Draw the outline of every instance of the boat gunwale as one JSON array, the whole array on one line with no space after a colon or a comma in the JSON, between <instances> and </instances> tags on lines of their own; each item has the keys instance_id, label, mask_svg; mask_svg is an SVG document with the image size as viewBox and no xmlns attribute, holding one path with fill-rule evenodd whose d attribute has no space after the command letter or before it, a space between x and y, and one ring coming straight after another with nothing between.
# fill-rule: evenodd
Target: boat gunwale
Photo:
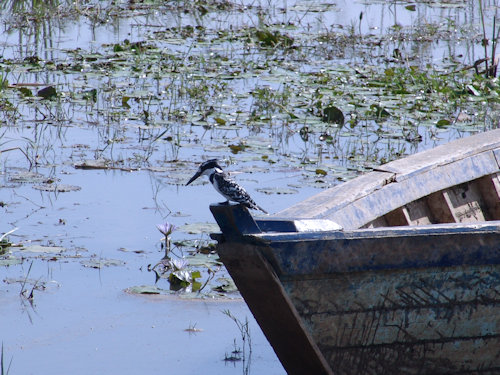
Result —
<instances>
[{"instance_id":1,"label":"boat gunwale","mask_svg":"<svg viewBox=\"0 0 500 375\"><path fill-rule=\"evenodd\" d=\"M368 361L386 366L386 353L390 364L401 369L406 365L394 360L394 355L402 354L406 358L410 350L415 352L415 366L434 370L433 361L450 359L439 354L445 344L450 343L445 349L455 356L456 374L467 370L468 363L455 342L473 353L498 355L498 328L493 328L493 341L483 342L488 334L454 336L455 328L448 314L458 314L457 320L474 328L474 324L497 323L498 299L497 281L500 274L500 220L487 220L499 217L500 179L500 129L468 139L463 139L403 160L392 162L375 171L318 194L288 209L268 217L255 218L241 205L210 205L211 210L222 232L213 236L218 242L219 255L288 373L293 374L307 373L309 363L315 364L318 373L351 373L352 363L347 362L351 357L356 363ZM496 211L464 217L455 216L457 222L439 221L443 224L391 226L395 221L385 220L370 224L372 205L378 210L392 204L390 194L401 194L398 198L400 203L404 194L408 199L405 204L416 202L415 195L429 196L432 189L443 190L440 195L453 197L468 188L484 191L492 187L491 195L481 203L465 193L459 204L474 204L482 209L493 202ZM326 308L340 302L330 294L339 292L346 294L345 301L372 303L375 307L361 311L345 309L339 312L338 339L355 337L374 328L376 333L382 318L397 323L379 327L406 331L409 313L430 322L422 327L426 330L437 330L437 341L418 336L377 346L372 340L357 346L331 346L329 340L331 322L315 315L315 321L305 319L327 298ZM352 289L359 280L373 283L373 276L385 287L383 296L370 289L360 289L359 295L353 294ZM336 216L351 215L346 221L319 214L308 215L315 210L307 205L318 204L317 212L337 209L336 201L344 204ZM314 219L327 219L339 223L344 230L322 230L322 224L314 225ZM454 300L441 285L445 281L453 286L461 299ZM294 220L311 219L311 230L300 231ZM490 365L476 361L471 371L490 370ZM402 292L400 300L392 298L388 290L395 285L395 293ZM421 285L414 299L406 290ZM316 299L310 291L322 284ZM415 193L404 191L416 183ZM409 285L405 277L417 276ZM419 345L425 349L422 353L413 350ZM388 225L368 229L364 225ZM464 302L462 291L466 291L469 298ZM347 364L342 370L337 365L343 361ZM426 347L435 343L440 346L434 349ZM427 192L425 182L433 183ZM305 357L303 347L310 348ZM366 192L363 198L355 194ZM490 309L478 310L479 305ZM305 280L323 280L317 283ZM265 292L270 298L262 298ZM442 325L434 327L434 321Z\"/></svg>"},{"instance_id":2,"label":"boat gunwale","mask_svg":"<svg viewBox=\"0 0 500 375\"><path fill-rule=\"evenodd\" d=\"M457 140L383 165L370 172L316 194L273 215L279 217L330 219L351 230L362 227L392 211L437 192L500 172L500 128L489 132Z\"/></svg>"},{"instance_id":3,"label":"boat gunwale","mask_svg":"<svg viewBox=\"0 0 500 375\"><path fill-rule=\"evenodd\" d=\"M364 229L351 231L257 233L242 235L238 241L252 246L255 251L259 251L272 265L279 278L293 278L305 276L342 273L401 270L420 268L444 268L464 266L475 266L500 264L500 244L500 231L500 221L478 224L439 224L423 226ZM238 248L226 249L226 253L233 253L233 256L238 256Z\"/></svg>"},{"instance_id":4,"label":"boat gunwale","mask_svg":"<svg viewBox=\"0 0 500 375\"><path fill-rule=\"evenodd\" d=\"M453 233L453 234L500 233L500 220L491 221L472 223L447 223L423 225L366 228L350 230L344 230L301 232L265 232L248 234L244 234L243 238L250 240L262 241L268 244L272 242L297 242L323 240L327 241L332 240L345 240L369 238L384 238L416 236L430 236L443 235Z\"/></svg>"}]
</instances>

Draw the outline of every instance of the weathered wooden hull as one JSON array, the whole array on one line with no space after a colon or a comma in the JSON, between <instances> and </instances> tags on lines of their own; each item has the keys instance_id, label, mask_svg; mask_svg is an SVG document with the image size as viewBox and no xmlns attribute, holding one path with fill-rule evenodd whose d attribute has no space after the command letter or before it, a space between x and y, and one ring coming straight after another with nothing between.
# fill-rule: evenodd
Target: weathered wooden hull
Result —
<instances>
[{"instance_id":1,"label":"weathered wooden hull","mask_svg":"<svg viewBox=\"0 0 500 375\"><path fill-rule=\"evenodd\" d=\"M219 255L289 374L378 374L382 373L421 374L484 373L500 371L500 222L470 225L443 225L411 228L371 229L341 232L299 233L257 233L219 238ZM229 207L211 207L223 229L226 223L241 221L242 215L233 215Z\"/></svg>"},{"instance_id":2,"label":"weathered wooden hull","mask_svg":"<svg viewBox=\"0 0 500 375\"><path fill-rule=\"evenodd\" d=\"M305 280L284 282L284 288L325 359L336 374L443 374L494 371L500 371L499 303L500 266L491 266L436 268L340 274L321 280Z\"/></svg>"},{"instance_id":3,"label":"weathered wooden hull","mask_svg":"<svg viewBox=\"0 0 500 375\"><path fill-rule=\"evenodd\" d=\"M333 220L345 229L391 226L412 225L458 222L462 223L500 220L500 129L451 142L451 143L383 165L376 170L317 194L280 212L276 216L288 218L317 218Z\"/></svg>"},{"instance_id":4,"label":"weathered wooden hull","mask_svg":"<svg viewBox=\"0 0 500 375\"><path fill-rule=\"evenodd\" d=\"M288 216L255 219L240 205L212 205L211 209L223 233L216 236L219 254L259 324L289 374L479 374L500 373L500 220L500 130L481 135L383 166L380 171L360 177L359 181L331 189L282 212ZM340 231L329 219L340 223L344 229Z\"/></svg>"}]
</instances>

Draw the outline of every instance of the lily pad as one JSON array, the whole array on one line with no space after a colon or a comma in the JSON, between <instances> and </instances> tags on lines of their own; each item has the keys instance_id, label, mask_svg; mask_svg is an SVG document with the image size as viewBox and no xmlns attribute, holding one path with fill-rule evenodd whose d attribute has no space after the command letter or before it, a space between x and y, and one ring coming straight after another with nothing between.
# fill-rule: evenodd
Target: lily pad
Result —
<instances>
[{"instance_id":1,"label":"lily pad","mask_svg":"<svg viewBox=\"0 0 500 375\"><path fill-rule=\"evenodd\" d=\"M263 188L257 188L256 190L262 193L270 195L273 194L297 194L299 190L283 187L265 187Z\"/></svg>"},{"instance_id":2,"label":"lily pad","mask_svg":"<svg viewBox=\"0 0 500 375\"><path fill-rule=\"evenodd\" d=\"M437 121L436 126L440 128L442 128L446 127L451 124L451 121L447 119L441 119Z\"/></svg>"},{"instance_id":3,"label":"lily pad","mask_svg":"<svg viewBox=\"0 0 500 375\"><path fill-rule=\"evenodd\" d=\"M186 258L188 260L188 264L192 267L197 267L210 268L216 266L222 266L222 263L217 255L205 254L198 253L193 256L190 256Z\"/></svg>"},{"instance_id":4,"label":"lily pad","mask_svg":"<svg viewBox=\"0 0 500 375\"><path fill-rule=\"evenodd\" d=\"M217 224L211 223L194 223L190 224L186 224L182 226L179 227L178 230L189 234L196 234L209 233L218 232L219 228Z\"/></svg>"},{"instance_id":5,"label":"lily pad","mask_svg":"<svg viewBox=\"0 0 500 375\"><path fill-rule=\"evenodd\" d=\"M51 99L57 96L57 92L55 88L53 86L49 86L47 87L42 89L38 91L37 96L41 97L44 99Z\"/></svg>"},{"instance_id":6,"label":"lily pad","mask_svg":"<svg viewBox=\"0 0 500 375\"><path fill-rule=\"evenodd\" d=\"M323 122L339 124L339 125L343 125L344 123L344 116L343 112L337 107L332 105L325 108L324 107L322 119Z\"/></svg>"},{"instance_id":7,"label":"lily pad","mask_svg":"<svg viewBox=\"0 0 500 375\"><path fill-rule=\"evenodd\" d=\"M29 246L24 246L19 249L21 251L33 253L46 253L57 254L62 253L66 251L66 247L54 246L53 246L31 245Z\"/></svg>"},{"instance_id":8,"label":"lily pad","mask_svg":"<svg viewBox=\"0 0 500 375\"><path fill-rule=\"evenodd\" d=\"M184 186L189 180L193 175L196 170L190 170L185 168L180 170L169 171L166 179L164 179L164 182L170 185L179 185ZM191 186L207 184L206 178L198 178L189 185Z\"/></svg>"},{"instance_id":9,"label":"lily pad","mask_svg":"<svg viewBox=\"0 0 500 375\"><path fill-rule=\"evenodd\" d=\"M40 184L42 185L37 185L33 186L34 189L43 191L52 192L68 192L77 191L81 190L81 187L73 185L61 184Z\"/></svg>"},{"instance_id":10,"label":"lily pad","mask_svg":"<svg viewBox=\"0 0 500 375\"><path fill-rule=\"evenodd\" d=\"M115 259L91 258L90 259L86 259L79 262L85 267L99 269L110 266L122 266L126 264L124 261Z\"/></svg>"},{"instance_id":11,"label":"lily pad","mask_svg":"<svg viewBox=\"0 0 500 375\"><path fill-rule=\"evenodd\" d=\"M185 238L180 240L174 241L174 245L178 247L183 247L195 249L197 252L201 252L202 253L207 254L211 253L215 251L215 244L203 239Z\"/></svg>"},{"instance_id":12,"label":"lily pad","mask_svg":"<svg viewBox=\"0 0 500 375\"><path fill-rule=\"evenodd\" d=\"M10 176L9 181L13 182L28 183L37 183L41 182L45 180L44 176L38 173L30 171L21 171L15 173Z\"/></svg>"},{"instance_id":13,"label":"lily pad","mask_svg":"<svg viewBox=\"0 0 500 375\"><path fill-rule=\"evenodd\" d=\"M32 97L33 95L32 91L26 87L19 87L18 90L24 97Z\"/></svg>"},{"instance_id":14,"label":"lily pad","mask_svg":"<svg viewBox=\"0 0 500 375\"><path fill-rule=\"evenodd\" d=\"M133 294L161 294L161 289L156 286L152 285L143 285L141 286L134 286L126 289L126 292Z\"/></svg>"},{"instance_id":15,"label":"lily pad","mask_svg":"<svg viewBox=\"0 0 500 375\"><path fill-rule=\"evenodd\" d=\"M372 104L370 107L370 111L375 117L379 118L383 118L387 117L391 115L385 108L377 104Z\"/></svg>"},{"instance_id":16,"label":"lily pad","mask_svg":"<svg viewBox=\"0 0 500 375\"><path fill-rule=\"evenodd\" d=\"M226 125L226 120L223 119L219 117L215 117L214 119L218 125Z\"/></svg>"},{"instance_id":17,"label":"lily pad","mask_svg":"<svg viewBox=\"0 0 500 375\"><path fill-rule=\"evenodd\" d=\"M109 161L104 159L98 159L94 160L86 160L80 163L75 164L75 168L80 169L108 169L109 167Z\"/></svg>"},{"instance_id":18,"label":"lily pad","mask_svg":"<svg viewBox=\"0 0 500 375\"><path fill-rule=\"evenodd\" d=\"M122 247L117 250L119 251L127 253L143 254L147 251L144 250L136 249L130 249Z\"/></svg>"},{"instance_id":19,"label":"lily pad","mask_svg":"<svg viewBox=\"0 0 500 375\"><path fill-rule=\"evenodd\" d=\"M19 284L35 286L37 290L43 290L45 286L46 282L39 279L28 278L22 277L18 278L12 277L8 277L3 280L6 284Z\"/></svg>"},{"instance_id":20,"label":"lily pad","mask_svg":"<svg viewBox=\"0 0 500 375\"><path fill-rule=\"evenodd\" d=\"M220 277L216 281L221 284L212 288L212 289L218 292L229 293L233 293L239 291L231 278Z\"/></svg>"},{"instance_id":21,"label":"lily pad","mask_svg":"<svg viewBox=\"0 0 500 375\"><path fill-rule=\"evenodd\" d=\"M201 277L201 273L198 271L191 271L187 269L182 269L180 270L176 270L170 273L168 277L171 287L174 286L174 290L176 286L183 288L190 286L192 291L196 291L201 287L201 283L197 282L196 279Z\"/></svg>"},{"instance_id":22,"label":"lily pad","mask_svg":"<svg viewBox=\"0 0 500 375\"><path fill-rule=\"evenodd\" d=\"M233 154L238 154L238 152L245 150L246 146L244 144L240 143L241 144L231 144L228 146Z\"/></svg>"},{"instance_id":23,"label":"lily pad","mask_svg":"<svg viewBox=\"0 0 500 375\"><path fill-rule=\"evenodd\" d=\"M4 258L0 258L0 266L11 266L19 264L22 264L23 260L20 258L19 258L11 256Z\"/></svg>"}]
</instances>

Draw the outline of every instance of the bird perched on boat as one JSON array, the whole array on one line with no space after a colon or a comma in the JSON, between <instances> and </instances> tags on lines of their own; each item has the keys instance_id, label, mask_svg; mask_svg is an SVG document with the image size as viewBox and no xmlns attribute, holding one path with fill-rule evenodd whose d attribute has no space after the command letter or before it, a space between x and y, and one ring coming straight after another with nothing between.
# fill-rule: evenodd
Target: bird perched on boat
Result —
<instances>
[{"instance_id":1,"label":"bird perched on boat","mask_svg":"<svg viewBox=\"0 0 500 375\"><path fill-rule=\"evenodd\" d=\"M257 204L250 196L244 188L226 174L218 163L218 159L211 159L202 163L199 167L197 171L187 183L186 186L191 183L199 177L206 174L214 187L222 196L227 199L227 203L233 201L251 209L259 210L267 214L267 212Z\"/></svg>"}]
</instances>

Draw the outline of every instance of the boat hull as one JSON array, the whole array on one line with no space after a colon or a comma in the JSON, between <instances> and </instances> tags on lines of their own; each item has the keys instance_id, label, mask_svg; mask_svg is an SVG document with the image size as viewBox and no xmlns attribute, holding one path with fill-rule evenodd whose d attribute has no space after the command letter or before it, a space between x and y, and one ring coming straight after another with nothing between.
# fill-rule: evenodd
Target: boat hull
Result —
<instances>
[{"instance_id":1,"label":"boat hull","mask_svg":"<svg viewBox=\"0 0 500 375\"><path fill-rule=\"evenodd\" d=\"M500 128L453 142L379 167L372 172L322 192L271 217L254 219L245 208L238 205L211 205L211 210L222 232L213 236L218 242L218 253L288 374L479 374L500 373Z\"/></svg>"},{"instance_id":2,"label":"boat hull","mask_svg":"<svg viewBox=\"0 0 500 375\"><path fill-rule=\"evenodd\" d=\"M325 359L336 374L379 374L383 373L414 374L441 374L479 372L500 370L500 328L499 324L500 308L500 267L496 265L465 267L431 268L407 270L370 271L331 275L327 278L283 281L286 292Z\"/></svg>"},{"instance_id":3,"label":"boat hull","mask_svg":"<svg viewBox=\"0 0 500 375\"><path fill-rule=\"evenodd\" d=\"M277 226L254 219L241 206L210 206L224 234L218 237L218 253L269 341L289 374L380 374L385 372L403 374L439 374L492 373L500 371L500 221L470 224L447 224L411 227L371 228L347 231L293 232L290 224L283 225L289 232L259 232L257 228ZM242 233L231 228L245 228Z\"/></svg>"}]
</instances>

